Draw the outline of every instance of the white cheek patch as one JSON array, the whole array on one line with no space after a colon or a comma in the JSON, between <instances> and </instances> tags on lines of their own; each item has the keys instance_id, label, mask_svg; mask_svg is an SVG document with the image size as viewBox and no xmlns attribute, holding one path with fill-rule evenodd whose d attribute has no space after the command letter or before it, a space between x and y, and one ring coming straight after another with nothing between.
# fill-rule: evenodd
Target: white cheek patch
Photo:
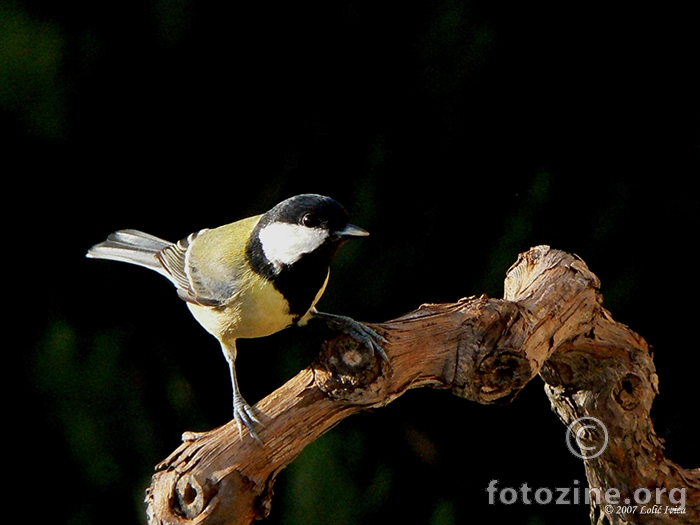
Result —
<instances>
[{"instance_id":1,"label":"white cheek patch","mask_svg":"<svg viewBox=\"0 0 700 525\"><path fill-rule=\"evenodd\" d=\"M293 264L300 259L302 255L312 252L323 244L328 237L328 231L318 228L309 228L301 225L285 223L273 223L260 230L259 237L265 257L276 266Z\"/></svg>"}]
</instances>

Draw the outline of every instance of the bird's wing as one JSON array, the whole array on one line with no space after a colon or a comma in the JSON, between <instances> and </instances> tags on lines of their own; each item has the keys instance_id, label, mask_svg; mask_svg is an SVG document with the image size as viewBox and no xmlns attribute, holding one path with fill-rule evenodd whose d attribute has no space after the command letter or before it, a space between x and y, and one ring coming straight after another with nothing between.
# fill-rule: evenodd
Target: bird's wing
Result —
<instances>
[{"instance_id":1,"label":"bird's wing","mask_svg":"<svg viewBox=\"0 0 700 525\"><path fill-rule=\"evenodd\" d=\"M175 284L179 296L185 301L206 306L221 306L225 298L213 294L192 278L192 272L189 262L189 255L193 244L197 238L208 230L204 229L194 233L183 239L159 251L155 256L158 261L168 274L171 281Z\"/></svg>"},{"instance_id":2,"label":"bird's wing","mask_svg":"<svg viewBox=\"0 0 700 525\"><path fill-rule=\"evenodd\" d=\"M247 241L254 225L260 217L256 216L214 229L205 229L192 234L179 242L163 249L156 256L161 265L166 269L177 288L179 296L186 301L205 306L221 307L232 299L239 291L244 274L248 269L245 252Z\"/></svg>"}]
</instances>

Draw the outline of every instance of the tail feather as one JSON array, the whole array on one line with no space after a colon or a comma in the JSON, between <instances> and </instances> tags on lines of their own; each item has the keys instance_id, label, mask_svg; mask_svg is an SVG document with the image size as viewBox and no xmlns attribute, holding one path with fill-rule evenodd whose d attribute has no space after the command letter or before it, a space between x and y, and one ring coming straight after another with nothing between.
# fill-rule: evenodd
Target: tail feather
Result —
<instances>
[{"instance_id":1,"label":"tail feather","mask_svg":"<svg viewBox=\"0 0 700 525\"><path fill-rule=\"evenodd\" d=\"M138 230L129 229L115 232L109 235L107 240L94 246L88 250L86 256L90 258L120 261L145 267L169 277L166 271L155 256L159 252L165 248L172 245L172 243Z\"/></svg>"}]
</instances>

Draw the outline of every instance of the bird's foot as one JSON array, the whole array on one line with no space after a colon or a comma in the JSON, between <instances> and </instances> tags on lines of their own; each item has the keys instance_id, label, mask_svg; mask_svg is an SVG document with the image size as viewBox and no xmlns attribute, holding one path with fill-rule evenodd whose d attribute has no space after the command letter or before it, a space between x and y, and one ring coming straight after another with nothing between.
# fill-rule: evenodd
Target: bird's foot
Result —
<instances>
[{"instance_id":1,"label":"bird's foot","mask_svg":"<svg viewBox=\"0 0 700 525\"><path fill-rule=\"evenodd\" d=\"M314 316L326 319L329 325L338 329L359 343L363 344L367 348L371 355L379 355L387 364L391 370L391 363L382 345L387 343L388 341L374 330L364 324L349 317L315 311Z\"/></svg>"},{"instance_id":2,"label":"bird's foot","mask_svg":"<svg viewBox=\"0 0 700 525\"><path fill-rule=\"evenodd\" d=\"M253 439L262 445L262 442L254 428L254 425L261 425L261 422L255 417L253 408L240 396L234 396L233 405L233 416L237 424L241 441L243 438L243 427L247 428Z\"/></svg>"}]
</instances>

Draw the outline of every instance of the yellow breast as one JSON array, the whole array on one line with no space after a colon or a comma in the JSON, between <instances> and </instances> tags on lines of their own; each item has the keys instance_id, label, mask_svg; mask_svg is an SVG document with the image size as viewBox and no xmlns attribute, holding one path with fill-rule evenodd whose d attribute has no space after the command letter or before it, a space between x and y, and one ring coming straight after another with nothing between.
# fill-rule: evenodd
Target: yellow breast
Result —
<instances>
[{"instance_id":1,"label":"yellow breast","mask_svg":"<svg viewBox=\"0 0 700 525\"><path fill-rule=\"evenodd\" d=\"M280 293L267 281L259 279L255 287L244 288L230 300L226 306L219 308L208 307L187 303L193 315L203 327L222 342L232 341L239 338L253 338L266 336L279 331L293 324L293 318L288 311L288 304Z\"/></svg>"}]
</instances>

